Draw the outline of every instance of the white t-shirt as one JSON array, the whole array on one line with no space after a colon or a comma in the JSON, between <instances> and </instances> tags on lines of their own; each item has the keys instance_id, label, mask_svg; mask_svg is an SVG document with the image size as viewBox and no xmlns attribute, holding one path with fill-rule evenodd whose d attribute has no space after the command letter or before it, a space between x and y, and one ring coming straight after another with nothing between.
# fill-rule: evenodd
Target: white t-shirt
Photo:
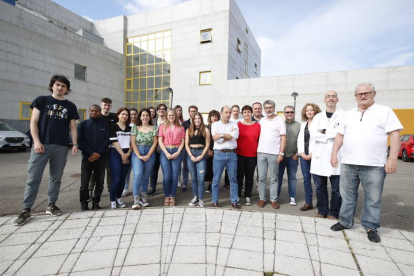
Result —
<instances>
[{"instance_id":1,"label":"white t-shirt","mask_svg":"<svg viewBox=\"0 0 414 276\"><path fill-rule=\"evenodd\" d=\"M275 154L275 155L279 154L280 150L280 145L281 135L286 135L286 126L284 120L278 116L273 117L275 118L270 119L267 117L262 118L259 123L261 126L261 130L257 152L260 153Z\"/></svg>"},{"instance_id":2,"label":"white t-shirt","mask_svg":"<svg viewBox=\"0 0 414 276\"><path fill-rule=\"evenodd\" d=\"M363 113L357 108L350 110L344 114L340 128L339 133L344 135L343 145L342 146L341 163L353 165L372 166L378 166L382 167L386 163L387 155L387 145L388 133L395 130L400 130L404 128L391 108L374 103L374 104Z\"/></svg>"}]
</instances>

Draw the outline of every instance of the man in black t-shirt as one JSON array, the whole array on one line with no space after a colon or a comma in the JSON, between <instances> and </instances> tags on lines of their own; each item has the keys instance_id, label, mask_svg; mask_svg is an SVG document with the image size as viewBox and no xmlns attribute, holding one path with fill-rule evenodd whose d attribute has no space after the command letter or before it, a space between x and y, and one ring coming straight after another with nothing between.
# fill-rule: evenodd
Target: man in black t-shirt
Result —
<instances>
[{"instance_id":1,"label":"man in black t-shirt","mask_svg":"<svg viewBox=\"0 0 414 276\"><path fill-rule=\"evenodd\" d=\"M23 210L14 222L14 225L23 225L31 216L30 212L38 193L44 170L49 161L50 167L50 178L48 192L49 205L45 212L54 216L60 216L62 213L55 204L58 198L61 183L61 179L66 163L69 146L69 128L72 139L73 145L71 153L74 157L78 152L76 120L79 119L76 105L64 98L70 92L70 82L66 77L59 75L54 75L51 80L49 86L52 95L46 96L40 96L35 99L31 105L32 113L30 124L30 130L33 137L33 146L28 164L28 177L25 190L23 205Z\"/></svg>"}]
</instances>

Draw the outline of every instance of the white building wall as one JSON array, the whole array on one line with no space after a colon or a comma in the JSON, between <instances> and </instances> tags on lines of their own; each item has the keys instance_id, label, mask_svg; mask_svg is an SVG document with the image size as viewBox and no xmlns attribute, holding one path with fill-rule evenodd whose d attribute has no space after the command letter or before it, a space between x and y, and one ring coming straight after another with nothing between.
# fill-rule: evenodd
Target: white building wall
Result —
<instances>
[{"instance_id":1,"label":"white building wall","mask_svg":"<svg viewBox=\"0 0 414 276\"><path fill-rule=\"evenodd\" d=\"M119 16L112 18L108 19L94 22L94 29L97 34L104 39L104 46L105 46L119 53L124 54L125 48L125 44L127 24L127 16Z\"/></svg>"},{"instance_id":2,"label":"white building wall","mask_svg":"<svg viewBox=\"0 0 414 276\"><path fill-rule=\"evenodd\" d=\"M0 113L0 119L19 120L19 101L32 102L37 96L50 94L47 87L53 74L63 74L70 80L72 92L66 99L74 102L78 108L87 108L94 103L99 103L102 97L111 97L114 101L114 108L122 106L124 101L123 94L124 72L122 55L103 46L90 41L74 33L4 2L0 1ZM74 79L74 63L87 66L86 81Z\"/></svg>"},{"instance_id":3,"label":"white building wall","mask_svg":"<svg viewBox=\"0 0 414 276\"><path fill-rule=\"evenodd\" d=\"M228 65L228 79L245 78L244 72L245 70L245 57L246 53L245 48L246 43L248 46L248 77L252 78L256 77L260 77L261 59L261 51L250 28L247 23L242 14L235 1L231 0L230 3L229 30L228 56L229 60ZM237 50L237 38L241 43L241 54ZM255 68L255 64L257 64L257 71Z\"/></svg>"}]
</instances>

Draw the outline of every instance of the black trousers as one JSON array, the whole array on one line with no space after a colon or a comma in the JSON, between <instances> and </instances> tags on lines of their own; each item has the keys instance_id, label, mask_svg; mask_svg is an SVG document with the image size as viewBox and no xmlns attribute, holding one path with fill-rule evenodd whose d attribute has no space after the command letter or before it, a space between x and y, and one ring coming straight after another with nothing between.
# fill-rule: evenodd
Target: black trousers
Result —
<instances>
[{"instance_id":1,"label":"black trousers","mask_svg":"<svg viewBox=\"0 0 414 276\"><path fill-rule=\"evenodd\" d=\"M107 158L108 157L104 156L93 162L89 162L86 158L86 160L82 160L81 167L81 175L80 198L80 202L87 202L89 195L89 190L88 186L91 179L92 173L94 178L93 181L95 184L92 201L99 204L104 185L105 168L107 162Z\"/></svg>"},{"instance_id":2,"label":"black trousers","mask_svg":"<svg viewBox=\"0 0 414 276\"><path fill-rule=\"evenodd\" d=\"M253 182L254 174L257 163L257 157L246 157L238 154L237 157L238 158L237 163L237 172L238 190L239 198L241 195L241 193L243 185L243 180L245 180L245 196L247 197L251 197L252 187L253 189Z\"/></svg>"}]
</instances>

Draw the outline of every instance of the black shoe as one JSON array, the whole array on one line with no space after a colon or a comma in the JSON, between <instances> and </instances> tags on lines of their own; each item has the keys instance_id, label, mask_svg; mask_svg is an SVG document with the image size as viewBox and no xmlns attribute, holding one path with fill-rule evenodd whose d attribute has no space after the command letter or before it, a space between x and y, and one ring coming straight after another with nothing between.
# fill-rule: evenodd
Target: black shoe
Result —
<instances>
[{"instance_id":1,"label":"black shoe","mask_svg":"<svg viewBox=\"0 0 414 276\"><path fill-rule=\"evenodd\" d=\"M368 238L371 242L378 243L382 240L381 239L376 230L368 230L367 232Z\"/></svg>"},{"instance_id":2,"label":"black shoe","mask_svg":"<svg viewBox=\"0 0 414 276\"><path fill-rule=\"evenodd\" d=\"M237 209L241 209L239 204L236 202L237 203L232 203L232 208Z\"/></svg>"},{"instance_id":3,"label":"black shoe","mask_svg":"<svg viewBox=\"0 0 414 276\"><path fill-rule=\"evenodd\" d=\"M219 207L219 204L217 203L213 203L213 207Z\"/></svg>"},{"instance_id":4,"label":"black shoe","mask_svg":"<svg viewBox=\"0 0 414 276\"><path fill-rule=\"evenodd\" d=\"M332 225L330 229L333 231L341 231L347 229L349 229L343 226L343 225L338 222L339 223L337 223L333 225Z\"/></svg>"},{"instance_id":5,"label":"black shoe","mask_svg":"<svg viewBox=\"0 0 414 276\"><path fill-rule=\"evenodd\" d=\"M86 203L82 202L81 205L81 211L86 211L90 210L88 206L88 205L87 201Z\"/></svg>"},{"instance_id":6,"label":"black shoe","mask_svg":"<svg viewBox=\"0 0 414 276\"><path fill-rule=\"evenodd\" d=\"M99 205L99 203L97 203L93 202L92 205L92 210L97 210L102 209Z\"/></svg>"},{"instance_id":7,"label":"black shoe","mask_svg":"<svg viewBox=\"0 0 414 276\"><path fill-rule=\"evenodd\" d=\"M31 215L30 211L26 210L23 210L19 215L17 219L14 221L14 225L19 226L23 225L24 224L28 221L31 216Z\"/></svg>"},{"instance_id":8,"label":"black shoe","mask_svg":"<svg viewBox=\"0 0 414 276\"><path fill-rule=\"evenodd\" d=\"M187 189L187 184L182 184L181 187L181 189L184 193Z\"/></svg>"}]
</instances>

